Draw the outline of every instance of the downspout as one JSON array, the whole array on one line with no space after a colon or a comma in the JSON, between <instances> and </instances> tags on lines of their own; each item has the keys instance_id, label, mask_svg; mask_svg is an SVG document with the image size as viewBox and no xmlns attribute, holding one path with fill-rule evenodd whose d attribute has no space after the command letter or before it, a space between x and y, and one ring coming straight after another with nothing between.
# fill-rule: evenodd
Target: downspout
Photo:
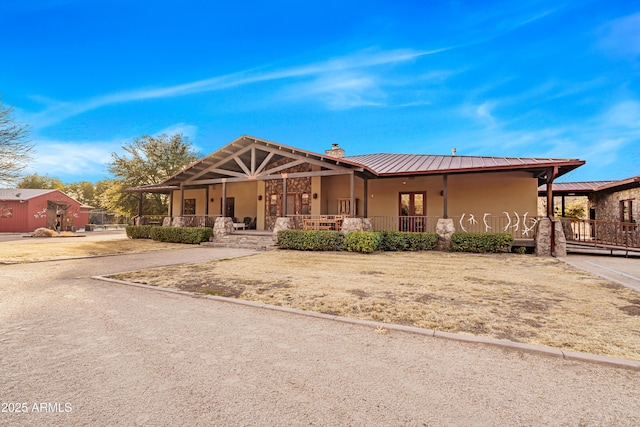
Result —
<instances>
[{"instance_id":1,"label":"downspout","mask_svg":"<svg viewBox=\"0 0 640 427\"><path fill-rule=\"evenodd\" d=\"M554 180L558 175L558 167L556 166L547 170L547 215L551 223L551 234L550 238L551 250L551 256L555 258L556 257L555 244L555 225L553 211L553 195L552 184Z\"/></svg>"}]
</instances>

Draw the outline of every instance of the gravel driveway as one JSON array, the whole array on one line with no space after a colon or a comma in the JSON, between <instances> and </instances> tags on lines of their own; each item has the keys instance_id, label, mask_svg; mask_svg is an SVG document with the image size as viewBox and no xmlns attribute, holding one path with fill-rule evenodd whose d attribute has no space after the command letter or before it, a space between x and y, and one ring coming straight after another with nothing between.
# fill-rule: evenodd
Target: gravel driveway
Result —
<instances>
[{"instance_id":1,"label":"gravel driveway","mask_svg":"<svg viewBox=\"0 0 640 427\"><path fill-rule=\"evenodd\" d=\"M640 372L525 353L398 332L378 334L372 328L90 280L89 276L184 262L198 262L232 255L228 250L197 248L97 258L0 266L0 399L3 403L0 425L325 425L640 425ZM16 408L26 409L26 413L15 413Z\"/></svg>"}]
</instances>

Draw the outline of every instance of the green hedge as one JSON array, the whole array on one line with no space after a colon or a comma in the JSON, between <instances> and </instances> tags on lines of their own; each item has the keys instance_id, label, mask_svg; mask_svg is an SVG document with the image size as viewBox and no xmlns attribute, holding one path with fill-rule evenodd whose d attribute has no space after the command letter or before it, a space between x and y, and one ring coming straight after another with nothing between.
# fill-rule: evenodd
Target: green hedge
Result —
<instances>
[{"instance_id":1,"label":"green hedge","mask_svg":"<svg viewBox=\"0 0 640 427\"><path fill-rule=\"evenodd\" d=\"M334 251L341 250L344 238L343 234L338 231L314 230L283 230L278 233L278 244L280 248L285 249L313 251Z\"/></svg>"},{"instance_id":2,"label":"green hedge","mask_svg":"<svg viewBox=\"0 0 640 427\"><path fill-rule=\"evenodd\" d=\"M367 253L371 253L380 250L383 239L382 233L376 232L354 231L346 234L344 238L343 247L344 250L352 252Z\"/></svg>"},{"instance_id":3,"label":"green hedge","mask_svg":"<svg viewBox=\"0 0 640 427\"><path fill-rule=\"evenodd\" d=\"M435 248L438 242L439 238L438 234L430 232L388 232L384 231L380 232L382 236L381 246L380 249L386 251L416 251L431 250Z\"/></svg>"},{"instance_id":4,"label":"green hedge","mask_svg":"<svg viewBox=\"0 0 640 427\"><path fill-rule=\"evenodd\" d=\"M130 226L126 227L127 236L132 239L149 238L157 241L173 243L177 243L198 244L202 242L209 241L214 231L210 228L196 227L172 227L152 226L146 225L144 226Z\"/></svg>"},{"instance_id":5,"label":"green hedge","mask_svg":"<svg viewBox=\"0 0 640 427\"><path fill-rule=\"evenodd\" d=\"M127 237L133 239L149 239L151 238L150 234L152 225L145 225L141 226L128 226L125 228L126 230Z\"/></svg>"},{"instance_id":6,"label":"green hedge","mask_svg":"<svg viewBox=\"0 0 640 427\"><path fill-rule=\"evenodd\" d=\"M282 249L313 251L336 251L340 250L363 253L370 253L381 250L388 251L414 251L429 250L434 249L438 241L438 235L433 233L385 232L351 232L344 235L340 232L336 231L310 230L283 230L278 233L278 245Z\"/></svg>"},{"instance_id":7,"label":"green hedge","mask_svg":"<svg viewBox=\"0 0 640 427\"><path fill-rule=\"evenodd\" d=\"M474 233L454 232L451 241L453 251L481 253L490 252L510 252L514 241L513 236L506 233Z\"/></svg>"}]
</instances>

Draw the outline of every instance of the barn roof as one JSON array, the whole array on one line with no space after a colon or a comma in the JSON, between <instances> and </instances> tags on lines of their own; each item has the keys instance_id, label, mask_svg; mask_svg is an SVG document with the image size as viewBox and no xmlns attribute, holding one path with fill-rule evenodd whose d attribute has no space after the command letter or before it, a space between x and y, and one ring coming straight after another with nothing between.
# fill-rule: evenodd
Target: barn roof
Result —
<instances>
[{"instance_id":1,"label":"barn roof","mask_svg":"<svg viewBox=\"0 0 640 427\"><path fill-rule=\"evenodd\" d=\"M60 191L53 189L19 189L0 189L0 200L6 201L9 200L26 200L46 194L51 192Z\"/></svg>"}]
</instances>

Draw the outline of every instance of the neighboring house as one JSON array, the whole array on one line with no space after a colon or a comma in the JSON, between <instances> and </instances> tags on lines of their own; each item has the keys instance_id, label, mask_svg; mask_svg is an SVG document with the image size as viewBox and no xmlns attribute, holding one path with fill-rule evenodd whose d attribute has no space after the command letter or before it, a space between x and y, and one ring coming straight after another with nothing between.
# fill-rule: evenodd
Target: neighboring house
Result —
<instances>
[{"instance_id":1,"label":"neighboring house","mask_svg":"<svg viewBox=\"0 0 640 427\"><path fill-rule=\"evenodd\" d=\"M502 231L503 225L524 229L525 222L537 216L537 187L584 164L583 160L573 159L519 158L406 154L374 154L349 156L336 144L323 155L244 135L158 184L128 189L132 193L156 192L170 195L170 216L198 218L198 224L210 224L207 218L222 216L248 220L259 230L271 230L277 217L294 216L297 226L303 226L305 218L333 218L337 221L347 216L371 218L375 229L415 231L434 231L436 218L453 218L458 228L480 227L482 231Z\"/></svg>"},{"instance_id":2,"label":"neighboring house","mask_svg":"<svg viewBox=\"0 0 640 427\"><path fill-rule=\"evenodd\" d=\"M588 201L589 219L594 220L625 222L638 222L640 215L640 175L630 178L614 181L570 182L553 184L552 188L554 199L560 198L563 207L560 211L564 217L564 202L566 197L586 197ZM540 196L546 195L546 185L542 185L539 189Z\"/></svg>"},{"instance_id":3,"label":"neighboring house","mask_svg":"<svg viewBox=\"0 0 640 427\"><path fill-rule=\"evenodd\" d=\"M74 231L85 226L88 222L89 211L94 208L82 204L59 190L47 189L0 189L0 232L31 232L38 228L43 227L53 229L57 219L60 223L61 231Z\"/></svg>"}]
</instances>

